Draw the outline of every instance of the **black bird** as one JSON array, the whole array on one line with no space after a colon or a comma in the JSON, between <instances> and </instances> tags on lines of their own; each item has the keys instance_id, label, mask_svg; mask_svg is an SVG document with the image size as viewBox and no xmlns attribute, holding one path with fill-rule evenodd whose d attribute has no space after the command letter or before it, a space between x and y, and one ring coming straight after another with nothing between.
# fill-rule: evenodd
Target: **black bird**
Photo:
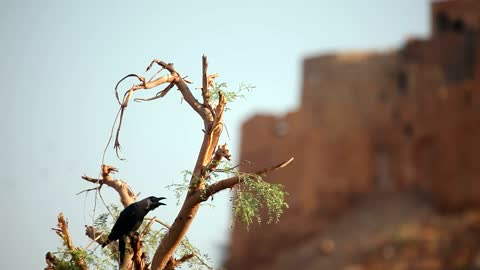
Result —
<instances>
[{"instance_id":1,"label":"black bird","mask_svg":"<svg viewBox=\"0 0 480 270\"><path fill-rule=\"evenodd\" d=\"M163 197L157 197L151 196L137 202L131 204L122 210L109 235L106 241L101 245L104 247L114 240L119 240L120 264L122 264L125 250L125 242L124 237L129 236L129 234L138 230L142 223L144 218L149 211L153 210L159 206L165 204L159 201L166 199Z\"/></svg>"}]
</instances>

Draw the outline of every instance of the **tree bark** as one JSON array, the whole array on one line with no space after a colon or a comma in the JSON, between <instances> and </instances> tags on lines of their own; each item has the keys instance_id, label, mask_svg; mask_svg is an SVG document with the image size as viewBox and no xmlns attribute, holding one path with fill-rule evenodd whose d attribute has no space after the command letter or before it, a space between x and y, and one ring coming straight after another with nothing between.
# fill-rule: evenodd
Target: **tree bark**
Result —
<instances>
[{"instance_id":1,"label":"tree bark","mask_svg":"<svg viewBox=\"0 0 480 270\"><path fill-rule=\"evenodd\" d=\"M178 261L173 256L177 247L181 242L195 217L200 205L206 198L223 189L230 188L243 181L244 176L240 175L230 179L225 179L206 188L205 181L210 170L216 166L212 162L212 157L216 163L223 157L229 159L229 153L214 155L214 152L218 145L219 139L223 129L223 115L227 101L221 92L219 93L218 104L214 107L211 101L211 96L208 88L212 86L212 80L219 74L207 75L208 64L206 56L203 56L202 61L203 72L202 81L202 102L197 100L187 85L187 81L177 73L172 64L157 60L153 60L147 68L147 72L155 63L171 73L154 80L146 81L144 77L134 74L130 74L121 79L115 88L116 97L120 105L120 117L114 146L118 151L119 145L118 136L122 121L124 111L134 91L153 88L165 83L170 83L166 88L155 96L146 100L152 100L163 96L175 85L181 93L184 99L202 119L204 123L204 134L202 144L195 164L187 193L181 209L168 231L159 244L152 261L152 270L163 270L173 266L172 262ZM118 84L128 77L137 77L142 83L133 86L124 94L123 101L119 99L117 90ZM271 168L257 172L257 174L263 174L285 166L292 160L289 160ZM226 150L226 146L222 146L218 153Z\"/></svg>"}]
</instances>

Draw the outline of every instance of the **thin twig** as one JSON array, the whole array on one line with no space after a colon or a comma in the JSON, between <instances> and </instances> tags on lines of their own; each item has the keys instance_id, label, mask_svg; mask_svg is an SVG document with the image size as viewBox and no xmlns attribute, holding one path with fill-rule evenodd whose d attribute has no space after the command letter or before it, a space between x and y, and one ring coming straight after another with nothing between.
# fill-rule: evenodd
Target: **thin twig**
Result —
<instances>
[{"instance_id":1,"label":"thin twig","mask_svg":"<svg viewBox=\"0 0 480 270\"><path fill-rule=\"evenodd\" d=\"M163 66L161 69L154 73L152 77L147 81L150 82L157 76L155 75L157 75L162 71L164 70Z\"/></svg>"},{"instance_id":2,"label":"thin twig","mask_svg":"<svg viewBox=\"0 0 480 270\"><path fill-rule=\"evenodd\" d=\"M163 90L157 93L154 97L148 98L136 98L133 100L139 102L142 101L151 101L160 98L164 97L168 92L175 84L173 83L171 83Z\"/></svg>"},{"instance_id":3,"label":"thin twig","mask_svg":"<svg viewBox=\"0 0 480 270\"><path fill-rule=\"evenodd\" d=\"M150 229L156 218L156 217L157 216L153 217L150 221L144 228L141 234L140 234L143 238Z\"/></svg>"},{"instance_id":4,"label":"thin twig","mask_svg":"<svg viewBox=\"0 0 480 270\"><path fill-rule=\"evenodd\" d=\"M114 121L111 130L109 138L103 152L102 159L102 164L105 164L105 157L107 149L110 144L113 137L113 134L115 129L116 123L118 119L121 109L121 107L120 107L114 119Z\"/></svg>"}]
</instances>

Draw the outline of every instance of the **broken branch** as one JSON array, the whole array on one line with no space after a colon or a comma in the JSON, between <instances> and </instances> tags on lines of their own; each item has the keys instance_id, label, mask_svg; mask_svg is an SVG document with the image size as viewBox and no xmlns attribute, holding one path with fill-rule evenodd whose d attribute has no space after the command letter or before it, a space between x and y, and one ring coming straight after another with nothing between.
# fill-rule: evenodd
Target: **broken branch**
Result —
<instances>
[{"instance_id":1,"label":"broken branch","mask_svg":"<svg viewBox=\"0 0 480 270\"><path fill-rule=\"evenodd\" d=\"M133 261L134 269L139 270L144 270L148 264L146 261L146 257L142 250L143 246L141 239L141 236L136 232L130 237L131 241L130 241L133 252Z\"/></svg>"},{"instance_id":2,"label":"broken branch","mask_svg":"<svg viewBox=\"0 0 480 270\"><path fill-rule=\"evenodd\" d=\"M57 229L52 229L63 239L64 243L71 255L76 264L83 270L88 270L87 266L83 258L82 258L75 253L80 249L75 247L74 247L70 234L68 230L68 223L65 219L63 213L59 213L57 220L58 220L57 227ZM48 258L47 260L47 265L48 263Z\"/></svg>"},{"instance_id":3,"label":"broken branch","mask_svg":"<svg viewBox=\"0 0 480 270\"><path fill-rule=\"evenodd\" d=\"M111 178L113 177L109 174L113 173L118 172L117 168L103 164L102 167L102 179L97 179L86 176L82 176L82 179L95 184L99 184L98 190L104 184L111 187L116 190L120 197L120 200L123 206L126 207L135 201L136 197L129 185L124 181Z\"/></svg>"},{"instance_id":4,"label":"broken branch","mask_svg":"<svg viewBox=\"0 0 480 270\"><path fill-rule=\"evenodd\" d=\"M175 77L175 83L182 95L185 100L203 119L210 118L208 110L205 110L205 106L202 106L194 96L184 80L174 68L172 63L168 63L168 64L160 60L154 59L147 68L146 71L150 70L154 63L169 71L171 75Z\"/></svg>"},{"instance_id":5,"label":"broken branch","mask_svg":"<svg viewBox=\"0 0 480 270\"><path fill-rule=\"evenodd\" d=\"M202 63L203 69L202 67L203 72L202 77L202 91L203 103L206 107L207 106L210 104L210 94L208 90L208 73L207 75L208 64L207 59L205 55L203 55L202 58Z\"/></svg>"}]
</instances>

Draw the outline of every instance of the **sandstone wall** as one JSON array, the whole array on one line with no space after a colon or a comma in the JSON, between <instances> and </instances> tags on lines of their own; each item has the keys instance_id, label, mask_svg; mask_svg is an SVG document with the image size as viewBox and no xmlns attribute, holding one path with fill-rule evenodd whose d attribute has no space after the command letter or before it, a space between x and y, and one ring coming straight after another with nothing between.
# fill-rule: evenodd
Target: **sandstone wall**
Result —
<instances>
[{"instance_id":1,"label":"sandstone wall","mask_svg":"<svg viewBox=\"0 0 480 270\"><path fill-rule=\"evenodd\" d=\"M406 190L419 190L442 209L451 210L480 207L480 1L471 0L433 2L432 7L432 37L426 40L411 40L398 51L379 53L356 53L331 55L309 58L304 61L302 99L300 108L284 117L257 115L246 122L242 128L241 159L254 162L241 168L250 171L275 164L294 155L295 161L285 169L271 174L265 180L285 185L290 195L288 199L290 207L283 215L280 224L254 226L249 233L241 226L234 226L228 269L268 269L268 264L275 256L316 234L327 225L335 222L337 216L366 194L373 192L385 193Z\"/></svg>"}]
</instances>

